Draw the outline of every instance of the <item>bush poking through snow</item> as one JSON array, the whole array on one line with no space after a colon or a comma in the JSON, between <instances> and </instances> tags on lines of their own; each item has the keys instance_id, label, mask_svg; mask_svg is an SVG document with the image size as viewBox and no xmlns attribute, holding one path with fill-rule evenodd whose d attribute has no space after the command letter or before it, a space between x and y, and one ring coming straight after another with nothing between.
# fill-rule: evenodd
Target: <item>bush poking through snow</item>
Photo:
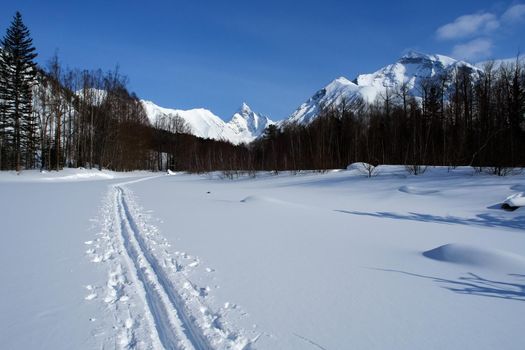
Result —
<instances>
[{"instance_id":1,"label":"bush poking through snow","mask_svg":"<svg viewBox=\"0 0 525 350\"><path fill-rule=\"evenodd\" d=\"M496 166L492 167L485 167L481 168L483 172L494 175L501 176L513 175L516 172L520 172L515 169L516 168L510 167L499 166Z\"/></svg>"},{"instance_id":2,"label":"bush poking through snow","mask_svg":"<svg viewBox=\"0 0 525 350\"><path fill-rule=\"evenodd\" d=\"M231 179L229 180L237 179L241 177L248 177L255 178L257 174L255 170L250 170L246 171L240 170L225 170L218 176L222 179Z\"/></svg>"},{"instance_id":3,"label":"bush poking through snow","mask_svg":"<svg viewBox=\"0 0 525 350\"><path fill-rule=\"evenodd\" d=\"M414 175L420 175L424 173L427 169L428 167L426 166L414 164L415 165L405 165L405 168L409 174Z\"/></svg>"},{"instance_id":4,"label":"bush poking through snow","mask_svg":"<svg viewBox=\"0 0 525 350\"><path fill-rule=\"evenodd\" d=\"M348 166L347 165L347 170L351 171L355 171L361 174L365 175L369 178L374 177L372 176L377 176L379 172L378 173L377 165L370 164L365 162L356 162L358 163L353 163Z\"/></svg>"}]
</instances>

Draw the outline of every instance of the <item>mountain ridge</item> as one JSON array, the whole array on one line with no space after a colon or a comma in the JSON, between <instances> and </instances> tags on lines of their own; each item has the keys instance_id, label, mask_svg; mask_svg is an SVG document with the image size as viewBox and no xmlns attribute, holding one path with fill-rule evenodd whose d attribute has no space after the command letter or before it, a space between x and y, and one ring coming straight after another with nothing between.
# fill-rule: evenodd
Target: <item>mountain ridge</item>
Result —
<instances>
[{"instance_id":1,"label":"mountain ridge","mask_svg":"<svg viewBox=\"0 0 525 350\"><path fill-rule=\"evenodd\" d=\"M249 143L262 135L267 126L275 123L266 116L255 112L244 102L238 110L232 115L231 119L227 122L222 119L209 110L204 108L196 108L187 110L166 108L158 106L153 101L141 100L149 120L152 125L163 116L179 116L184 120L190 129L192 134L199 137L225 141L235 144Z\"/></svg>"},{"instance_id":2,"label":"mountain ridge","mask_svg":"<svg viewBox=\"0 0 525 350\"><path fill-rule=\"evenodd\" d=\"M368 104L372 104L383 96L388 90L395 91L402 87L407 89L407 93L416 98L421 98L422 94L420 86L427 79L438 79L443 76L453 77L459 68L465 68L475 79L484 73L482 63L474 64L439 54L428 54L411 50L392 63L380 68L372 73L359 74L352 80L342 76L338 77L316 92L286 118L275 122L267 116L255 112L244 102L227 122L222 119L207 109L201 108L186 110L163 108L150 101L141 100L152 124L160 114L179 115L188 123L194 135L201 137L228 141L234 144L249 143L263 135L266 128L273 123L279 126L295 123L305 125L309 124L319 116L323 108L327 106L337 106L343 102L350 104L361 100Z\"/></svg>"},{"instance_id":3,"label":"mountain ridge","mask_svg":"<svg viewBox=\"0 0 525 350\"><path fill-rule=\"evenodd\" d=\"M372 73L358 75L354 80L350 80L345 77L339 77L318 91L311 97L297 108L289 117L282 122L284 124L288 123L309 124L318 116L324 106L338 106L343 100L349 104L359 99L369 104L374 102L389 89L395 90L405 85L410 96L420 97L419 85L426 79L432 79L446 74L450 76L454 74L455 70L460 67L464 67L469 70L472 75L481 75L483 70L475 65L443 55L435 54L426 54L415 51L410 51L395 62L383 67Z\"/></svg>"}]
</instances>

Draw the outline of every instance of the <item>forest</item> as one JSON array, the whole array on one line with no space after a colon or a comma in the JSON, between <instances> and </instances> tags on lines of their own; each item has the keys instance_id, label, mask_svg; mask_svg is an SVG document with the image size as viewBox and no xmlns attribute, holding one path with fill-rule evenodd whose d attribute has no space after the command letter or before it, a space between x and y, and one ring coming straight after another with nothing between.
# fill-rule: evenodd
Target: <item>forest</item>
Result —
<instances>
[{"instance_id":1,"label":"forest","mask_svg":"<svg viewBox=\"0 0 525 350\"><path fill-rule=\"evenodd\" d=\"M451 76L438 76L425 80L418 87L421 97L409 95L407 85L389 88L372 104L359 100L345 101L323 107L318 118L308 125L284 123L268 127L263 136L250 144L238 145L193 136L182 118L167 116L150 123L138 95L129 91L127 78L117 68L108 72L65 68L55 55L44 68L35 63L36 53L29 31L17 12L0 45L0 169L20 171L24 169L59 170L65 167L101 168L123 171L142 169L157 171L170 169L189 172L281 170L319 170L343 168L354 162L365 162L372 167L379 164L403 164L412 174L419 174L428 166L455 166L468 165L499 175L506 175L511 168L525 167L525 66L521 60L504 64L486 63L482 74L475 75L467 66L458 68Z\"/></svg>"},{"instance_id":2,"label":"forest","mask_svg":"<svg viewBox=\"0 0 525 350\"><path fill-rule=\"evenodd\" d=\"M380 164L404 164L411 173L418 174L428 166L447 166L452 167L468 165L503 176L510 168L523 167L525 163L525 68L522 61L512 63L496 65L492 62L486 63L482 74L476 77L468 66L461 67L451 76L439 76L422 81L419 87L422 98L417 98L408 94L408 85L400 86L395 89L387 89L371 106L360 100L342 102L336 106L326 106L319 117L307 126L290 124L268 130L264 139L257 141L251 147L257 168L272 169L320 169L343 168L354 162L364 162L373 166Z\"/></svg>"}]
</instances>

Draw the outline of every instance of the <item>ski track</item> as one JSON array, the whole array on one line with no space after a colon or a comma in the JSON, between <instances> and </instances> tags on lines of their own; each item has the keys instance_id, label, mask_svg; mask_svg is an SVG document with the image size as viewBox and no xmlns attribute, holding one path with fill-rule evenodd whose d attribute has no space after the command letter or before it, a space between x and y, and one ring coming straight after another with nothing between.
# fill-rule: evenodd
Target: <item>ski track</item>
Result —
<instances>
[{"instance_id":1,"label":"ski track","mask_svg":"<svg viewBox=\"0 0 525 350\"><path fill-rule=\"evenodd\" d=\"M135 237L136 233L133 229L129 221L129 215L126 211L123 196L123 190L119 187L115 187L116 204L115 208L120 224L120 232L127 257L129 257L131 267L136 274L137 278L141 283L144 289L143 295L149 312L153 319L155 324L154 331L156 331L159 340L165 349L192 349L181 344L180 327L173 318L169 305L166 304L165 292L159 286L155 272L147 262Z\"/></svg>"},{"instance_id":2,"label":"ski track","mask_svg":"<svg viewBox=\"0 0 525 350\"><path fill-rule=\"evenodd\" d=\"M128 349L221 350L225 349L240 350L247 350L252 348L254 340L249 340L240 332L229 329L228 323L223 321L221 312L213 313L199 297L194 285L184 275L179 273L178 262L171 266L175 273L166 264L166 255L160 252L155 253L159 237L153 236L156 229L143 225L143 210L137 209L132 196L126 186L135 183L155 178L155 176L120 183L110 186L103 218L106 223L106 229L101 233L106 249L105 255L100 255L96 248L104 248L99 244L99 240L84 242L91 248L86 251L94 263L111 261L104 301L110 306L108 312L113 312L114 329L120 329L113 339L115 348ZM97 289L89 284L86 288L90 293L85 299L90 301L98 296L93 292ZM134 312L137 300L144 309ZM129 310L122 309L126 305ZM193 267L192 263L187 266Z\"/></svg>"},{"instance_id":3,"label":"ski track","mask_svg":"<svg viewBox=\"0 0 525 350\"><path fill-rule=\"evenodd\" d=\"M211 349L203 336L194 324L192 318L185 311L180 297L176 292L167 275L157 260L150 252L130 212L122 186L116 186L117 205L119 217L121 224L121 231L127 253L133 262L138 276L145 289L148 307L155 321L157 331L161 342L166 349L184 349L207 350ZM173 319L174 314L178 316L178 320Z\"/></svg>"}]
</instances>

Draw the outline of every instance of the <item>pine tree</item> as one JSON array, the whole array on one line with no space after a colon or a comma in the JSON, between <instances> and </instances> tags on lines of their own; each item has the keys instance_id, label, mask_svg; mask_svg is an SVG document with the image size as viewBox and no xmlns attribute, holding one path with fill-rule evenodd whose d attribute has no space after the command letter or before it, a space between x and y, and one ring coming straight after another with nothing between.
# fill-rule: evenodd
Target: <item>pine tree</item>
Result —
<instances>
[{"instance_id":1,"label":"pine tree","mask_svg":"<svg viewBox=\"0 0 525 350\"><path fill-rule=\"evenodd\" d=\"M0 44L2 48L0 59L0 98L2 102L3 124L0 128L2 141L10 159L10 167L14 166L18 172L21 168L23 159L26 166L33 166L35 138L35 125L32 114L32 88L36 79L36 65L34 61L36 56L29 30L23 23L21 14L17 11L12 22Z\"/></svg>"},{"instance_id":2,"label":"pine tree","mask_svg":"<svg viewBox=\"0 0 525 350\"><path fill-rule=\"evenodd\" d=\"M9 138L11 133L7 123L7 110L6 97L5 70L5 66L3 63L2 54L3 50L0 47L0 170L8 169L9 166L8 161L9 155L10 153L8 147L9 143Z\"/></svg>"}]
</instances>

